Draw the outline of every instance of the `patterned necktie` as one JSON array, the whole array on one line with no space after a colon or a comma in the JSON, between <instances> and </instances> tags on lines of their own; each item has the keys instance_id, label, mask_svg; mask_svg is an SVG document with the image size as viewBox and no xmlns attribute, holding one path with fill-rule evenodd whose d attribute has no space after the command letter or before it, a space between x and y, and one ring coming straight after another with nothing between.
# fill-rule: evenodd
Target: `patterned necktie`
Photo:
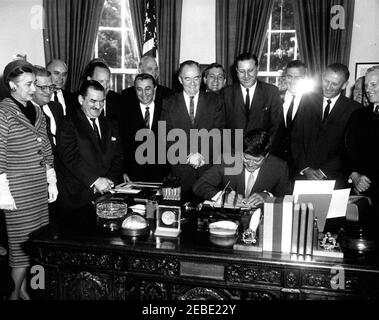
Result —
<instances>
[{"instance_id":1,"label":"patterned necktie","mask_svg":"<svg viewBox=\"0 0 379 320\"><path fill-rule=\"evenodd\" d=\"M194 124L194 118L195 120L194 111L194 96L191 96L190 99L190 115L191 123Z\"/></svg>"},{"instance_id":2,"label":"patterned necktie","mask_svg":"<svg viewBox=\"0 0 379 320\"><path fill-rule=\"evenodd\" d=\"M326 108L325 108L323 116L323 122L325 122L329 114L331 101L332 100L328 99L327 102Z\"/></svg>"},{"instance_id":3,"label":"patterned necktie","mask_svg":"<svg viewBox=\"0 0 379 320\"><path fill-rule=\"evenodd\" d=\"M144 119L146 128L150 128L150 117L149 106L146 106Z\"/></svg>"},{"instance_id":4,"label":"patterned necktie","mask_svg":"<svg viewBox=\"0 0 379 320\"><path fill-rule=\"evenodd\" d=\"M255 172L250 172L250 173L247 185L245 192L245 198L248 198L249 197L255 182L254 173Z\"/></svg>"},{"instance_id":5,"label":"patterned necktie","mask_svg":"<svg viewBox=\"0 0 379 320\"><path fill-rule=\"evenodd\" d=\"M294 104L295 95L293 95L292 98L289 108L287 112L286 119L286 126L288 129L291 125L293 120L292 117L293 110Z\"/></svg>"},{"instance_id":6,"label":"patterned necktie","mask_svg":"<svg viewBox=\"0 0 379 320\"><path fill-rule=\"evenodd\" d=\"M59 102L58 96L57 95L57 91L54 91L54 102Z\"/></svg>"},{"instance_id":7,"label":"patterned necktie","mask_svg":"<svg viewBox=\"0 0 379 320\"><path fill-rule=\"evenodd\" d=\"M249 90L250 89L246 88L246 93L245 106L245 110L246 118L250 117L249 116L250 106L250 101Z\"/></svg>"},{"instance_id":8,"label":"patterned necktie","mask_svg":"<svg viewBox=\"0 0 379 320\"><path fill-rule=\"evenodd\" d=\"M98 127L96 123L96 118L92 118L90 119L92 122L93 126L93 130L96 138L100 145L101 143L101 139Z\"/></svg>"}]
</instances>

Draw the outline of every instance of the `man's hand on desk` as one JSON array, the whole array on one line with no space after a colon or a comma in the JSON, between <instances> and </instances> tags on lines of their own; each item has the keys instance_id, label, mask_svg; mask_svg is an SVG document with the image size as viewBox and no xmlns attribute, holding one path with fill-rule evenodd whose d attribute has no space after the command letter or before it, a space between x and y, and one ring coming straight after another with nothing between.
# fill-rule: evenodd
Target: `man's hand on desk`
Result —
<instances>
[{"instance_id":1,"label":"man's hand on desk","mask_svg":"<svg viewBox=\"0 0 379 320\"><path fill-rule=\"evenodd\" d=\"M93 187L95 193L98 192L101 194L103 194L110 191L114 186L114 182L104 177L100 177L94 182Z\"/></svg>"},{"instance_id":2,"label":"man's hand on desk","mask_svg":"<svg viewBox=\"0 0 379 320\"><path fill-rule=\"evenodd\" d=\"M194 169L198 169L199 168L205 164L205 158L199 153L192 153L188 155L187 160L187 164L191 165Z\"/></svg>"},{"instance_id":3,"label":"man's hand on desk","mask_svg":"<svg viewBox=\"0 0 379 320\"><path fill-rule=\"evenodd\" d=\"M319 169L317 169L307 168L302 171L304 175L307 179L308 180L321 180L326 178L325 174Z\"/></svg>"},{"instance_id":4,"label":"man's hand on desk","mask_svg":"<svg viewBox=\"0 0 379 320\"><path fill-rule=\"evenodd\" d=\"M249 196L249 198L243 200L242 202L246 205L252 208L255 207L259 207L257 206L263 205L264 201L264 194L257 193L253 193L253 194Z\"/></svg>"},{"instance_id":5,"label":"man's hand on desk","mask_svg":"<svg viewBox=\"0 0 379 320\"><path fill-rule=\"evenodd\" d=\"M371 182L371 181L367 176L359 174L360 173L354 172L350 175L350 179L351 179L354 186L355 190L357 193L361 193L364 192L370 188Z\"/></svg>"}]
</instances>

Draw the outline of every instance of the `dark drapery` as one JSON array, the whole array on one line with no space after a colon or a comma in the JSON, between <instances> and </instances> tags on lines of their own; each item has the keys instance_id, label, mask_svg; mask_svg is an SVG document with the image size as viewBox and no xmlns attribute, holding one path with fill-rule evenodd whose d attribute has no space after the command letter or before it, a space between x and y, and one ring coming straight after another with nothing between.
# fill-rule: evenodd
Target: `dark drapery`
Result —
<instances>
[{"instance_id":1,"label":"dark drapery","mask_svg":"<svg viewBox=\"0 0 379 320\"><path fill-rule=\"evenodd\" d=\"M353 22L355 0L294 0L294 8L296 29L301 57L307 65L311 73L315 75L324 69L327 65L335 62L339 62L348 66L349 62ZM343 29L336 28L335 24L331 24L333 16L337 14L330 12L334 6L342 6L344 9L345 20Z\"/></svg>"},{"instance_id":2,"label":"dark drapery","mask_svg":"<svg viewBox=\"0 0 379 320\"><path fill-rule=\"evenodd\" d=\"M228 82L231 82L230 73L235 57L241 53L246 52L255 53L260 58L264 46L264 42L273 5L275 0L216 0L216 61L222 64L228 72Z\"/></svg>"},{"instance_id":3,"label":"dark drapery","mask_svg":"<svg viewBox=\"0 0 379 320\"><path fill-rule=\"evenodd\" d=\"M135 34L136 39L139 53L142 54L143 44L144 29L145 5L145 0L129 0L130 9L131 13L131 17Z\"/></svg>"},{"instance_id":4,"label":"dark drapery","mask_svg":"<svg viewBox=\"0 0 379 320\"><path fill-rule=\"evenodd\" d=\"M160 84L172 88L173 86L173 81L176 72L179 66L180 52L181 21L182 13L182 0L158 0L156 5L158 25L157 29L158 37L159 67L160 65Z\"/></svg>"},{"instance_id":5,"label":"dark drapery","mask_svg":"<svg viewBox=\"0 0 379 320\"><path fill-rule=\"evenodd\" d=\"M47 63L53 59L60 59L66 62L68 66L68 78L66 88L73 92L77 90L80 84L82 74L88 61L90 61L93 55L99 24L104 3L104 0L44 0L43 4L45 12L46 21L46 25L43 31L44 39L45 58Z\"/></svg>"}]
</instances>

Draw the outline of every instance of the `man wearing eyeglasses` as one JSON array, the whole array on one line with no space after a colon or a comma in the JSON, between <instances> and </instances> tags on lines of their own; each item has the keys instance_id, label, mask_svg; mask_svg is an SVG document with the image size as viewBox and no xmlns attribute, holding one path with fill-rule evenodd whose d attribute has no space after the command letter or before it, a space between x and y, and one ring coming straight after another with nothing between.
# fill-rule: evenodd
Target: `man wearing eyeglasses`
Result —
<instances>
[{"instance_id":1,"label":"man wearing eyeglasses","mask_svg":"<svg viewBox=\"0 0 379 320\"><path fill-rule=\"evenodd\" d=\"M34 66L36 75L36 80L35 84L36 90L32 102L42 108L46 118L48 136L52 146L54 153L55 151L56 140L55 138L58 128L62 120L63 116L63 112L62 107L59 102L50 101L51 93L54 91L55 87L53 84L51 77L51 73L43 67L39 66Z\"/></svg>"},{"instance_id":2,"label":"man wearing eyeglasses","mask_svg":"<svg viewBox=\"0 0 379 320\"><path fill-rule=\"evenodd\" d=\"M224 189L228 186L228 191L233 190L246 206L255 207L262 205L266 197L271 195L279 197L292 193L288 173L288 167L284 161L270 154L270 137L268 133L262 129L253 129L246 134L243 141L243 153L237 159L243 163L242 170L239 174L233 175L229 175L225 174L225 168L229 165L223 164L215 165L205 172L197 181L194 185L193 191L198 197L208 200L216 200Z\"/></svg>"}]
</instances>

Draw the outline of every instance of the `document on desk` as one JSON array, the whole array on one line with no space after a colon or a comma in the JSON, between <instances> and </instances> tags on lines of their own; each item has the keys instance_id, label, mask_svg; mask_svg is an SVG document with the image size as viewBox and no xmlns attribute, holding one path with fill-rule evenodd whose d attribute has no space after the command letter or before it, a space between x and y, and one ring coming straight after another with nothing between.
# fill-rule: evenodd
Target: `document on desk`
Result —
<instances>
[{"instance_id":1,"label":"document on desk","mask_svg":"<svg viewBox=\"0 0 379 320\"><path fill-rule=\"evenodd\" d=\"M132 194L136 194L142 191L141 190L141 189L134 187L136 186L132 183L123 183L121 184L116 186L114 190L115 193Z\"/></svg>"},{"instance_id":2,"label":"document on desk","mask_svg":"<svg viewBox=\"0 0 379 320\"><path fill-rule=\"evenodd\" d=\"M332 195L332 197L327 216L327 219L331 218L335 218L342 217L346 216L347 204L349 200L350 189L341 189L339 190L333 190Z\"/></svg>"},{"instance_id":3,"label":"document on desk","mask_svg":"<svg viewBox=\"0 0 379 320\"><path fill-rule=\"evenodd\" d=\"M334 189L335 184L335 180L296 180L295 182L293 194L295 198L294 200L296 204L298 199L299 194L331 194Z\"/></svg>"}]
</instances>

